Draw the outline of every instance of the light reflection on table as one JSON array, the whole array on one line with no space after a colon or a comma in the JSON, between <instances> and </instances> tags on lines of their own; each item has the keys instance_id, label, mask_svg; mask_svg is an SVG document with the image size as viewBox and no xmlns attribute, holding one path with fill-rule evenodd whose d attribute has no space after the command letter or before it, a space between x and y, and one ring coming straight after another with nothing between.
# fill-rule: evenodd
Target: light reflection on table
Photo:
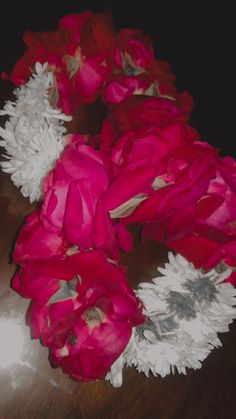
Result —
<instances>
[{"instance_id":1,"label":"light reflection on table","mask_svg":"<svg viewBox=\"0 0 236 419\"><path fill-rule=\"evenodd\" d=\"M1 338L0 351L0 368L11 367L15 363L19 362L21 359L25 344L26 344L25 340L25 336L23 331L22 324L20 324L19 320L14 319L8 319L4 317L0 317L0 334Z\"/></svg>"}]
</instances>

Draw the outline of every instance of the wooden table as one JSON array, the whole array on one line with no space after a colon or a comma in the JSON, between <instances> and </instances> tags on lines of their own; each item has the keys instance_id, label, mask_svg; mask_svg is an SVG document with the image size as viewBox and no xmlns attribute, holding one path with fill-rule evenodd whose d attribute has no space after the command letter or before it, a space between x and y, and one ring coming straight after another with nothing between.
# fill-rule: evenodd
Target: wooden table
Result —
<instances>
[{"instance_id":1,"label":"wooden table","mask_svg":"<svg viewBox=\"0 0 236 419\"><path fill-rule=\"evenodd\" d=\"M33 210L34 206L21 196L12 183L8 175L0 173L0 276L0 366L0 419L124 419L128 418L141 419L236 419L236 401L234 385L236 374L236 321L230 328L230 333L220 335L224 347L213 351L204 363L201 370L188 372L187 376L179 375L157 378L151 377L147 379L133 369L127 368L124 372L124 383L121 389L115 389L107 382L78 383L70 379L59 370L52 369L48 361L48 350L37 341L31 340L29 328L25 324L24 317L29 302L25 300L13 291L10 286L12 276L16 267L9 263L9 255L16 235L26 215ZM154 267L166 260L166 249L150 242L137 249L123 261L128 265L128 276L132 284L149 279L155 273Z\"/></svg>"}]
</instances>

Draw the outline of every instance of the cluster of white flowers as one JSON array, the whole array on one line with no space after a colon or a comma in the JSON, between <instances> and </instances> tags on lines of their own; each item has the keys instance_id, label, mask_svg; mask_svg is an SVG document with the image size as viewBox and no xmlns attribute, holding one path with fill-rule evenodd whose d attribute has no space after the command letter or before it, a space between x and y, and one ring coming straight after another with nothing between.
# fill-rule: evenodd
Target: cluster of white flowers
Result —
<instances>
[{"instance_id":1,"label":"cluster of white flowers","mask_svg":"<svg viewBox=\"0 0 236 419\"><path fill-rule=\"evenodd\" d=\"M165 263L165 268L157 268L163 276L154 278L152 283L140 283L136 295L143 301L147 317L147 321L141 326L135 328L128 346L125 351L113 365L111 371L106 377L116 388L122 384L122 369L124 365L135 366L139 372L143 372L148 377L150 372L155 376L159 375L163 377L176 371L186 374L186 368L198 369L202 366L202 362L215 347L222 346L217 333L229 331L228 326L236 316L236 289L229 283L222 283L231 273L230 268L220 273L216 268L206 272L202 270L196 270L193 265L180 255L174 256L170 251L169 256L169 263Z\"/></svg>"},{"instance_id":2,"label":"cluster of white flowers","mask_svg":"<svg viewBox=\"0 0 236 419\"><path fill-rule=\"evenodd\" d=\"M15 185L21 188L21 192L25 197L29 197L31 202L40 199L42 182L43 179L51 169L58 158L64 147L66 129L63 125L63 121L68 121L72 118L64 114L58 109L52 108L49 102L49 94L53 87L53 73L47 70L47 63L44 64L36 63L35 68L35 72L26 84L23 85L14 91L16 98L15 102L8 101L5 105L4 110L0 111L0 115L8 115L9 119L6 123L4 128L0 128L0 136L4 139L0 141L0 145L4 147L6 151L5 157L7 161L1 162L2 170L11 174L11 178Z\"/></svg>"}]
</instances>

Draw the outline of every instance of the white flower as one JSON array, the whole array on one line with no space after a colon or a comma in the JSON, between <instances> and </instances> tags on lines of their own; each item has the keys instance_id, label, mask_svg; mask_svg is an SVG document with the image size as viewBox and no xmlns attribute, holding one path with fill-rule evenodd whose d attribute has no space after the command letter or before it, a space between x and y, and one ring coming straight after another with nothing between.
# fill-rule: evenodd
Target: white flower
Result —
<instances>
[{"instance_id":1,"label":"white flower","mask_svg":"<svg viewBox=\"0 0 236 419\"><path fill-rule=\"evenodd\" d=\"M111 368L111 371L106 375L105 380L110 381L111 385L116 388L121 387L123 380L122 372L124 364L125 364L125 359L123 353L122 353L118 359L114 362Z\"/></svg>"},{"instance_id":2,"label":"white flower","mask_svg":"<svg viewBox=\"0 0 236 419\"><path fill-rule=\"evenodd\" d=\"M220 273L217 269L213 269L208 272L201 270L196 270L193 265L181 256L169 253L169 263L165 263L165 268L157 268L164 276L155 278L152 283L140 283L136 294L143 301L147 317L146 323L134 329L129 344L124 352L112 367L109 377L112 384L114 379L116 386L122 384L122 369L124 365L135 366L139 372L143 372L147 376L151 373L155 376L159 375L163 377L176 371L186 374L186 368L197 369L201 367L204 360L214 348L222 346L217 333L228 331L228 326L236 316L236 289L230 284L221 282L231 274L230 268Z\"/></svg>"},{"instance_id":3,"label":"white flower","mask_svg":"<svg viewBox=\"0 0 236 419\"><path fill-rule=\"evenodd\" d=\"M106 376L105 379L110 382L113 386L113 387L117 388L121 386L123 381L123 375L122 377L123 367L124 367L127 360L127 356L129 353L129 356L135 352L134 341L133 336L134 332L132 332L132 335L128 344L123 352L119 357L113 364L110 371Z\"/></svg>"},{"instance_id":4,"label":"white flower","mask_svg":"<svg viewBox=\"0 0 236 419\"><path fill-rule=\"evenodd\" d=\"M40 199L41 193L42 180L53 167L64 147L66 129L63 125L63 121L69 121L72 117L64 115L59 109L53 109L49 102L49 92L53 85L53 74L47 70L47 62L43 65L36 63L35 68L35 72L26 84L15 90L16 101L12 102L8 101L5 105L4 110L0 111L0 115L8 115L9 119L5 125L5 129L0 127L0 135L4 139L0 141L0 145L4 147L6 151L5 157L8 161L1 162L2 170L11 174L12 180L16 186L21 188L21 191L24 196L29 196L31 202Z\"/></svg>"}]
</instances>

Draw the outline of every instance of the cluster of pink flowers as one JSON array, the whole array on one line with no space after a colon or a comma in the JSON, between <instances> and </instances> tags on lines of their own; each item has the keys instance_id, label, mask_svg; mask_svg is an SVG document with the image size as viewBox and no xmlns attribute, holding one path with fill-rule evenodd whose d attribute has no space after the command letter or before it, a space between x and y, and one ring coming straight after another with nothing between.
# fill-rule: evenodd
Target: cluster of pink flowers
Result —
<instances>
[{"instance_id":1,"label":"cluster of pink flowers","mask_svg":"<svg viewBox=\"0 0 236 419\"><path fill-rule=\"evenodd\" d=\"M13 288L23 296L32 300L26 318L32 329L33 337L41 339L42 343L50 348L50 362L77 380L104 379L114 362L127 347L133 328L145 322L144 306L128 285L125 266L120 265L120 253L132 251L132 238L127 227L131 223L141 223L143 240L151 238L164 243L193 263L196 268L209 269L221 263L234 269L228 281L235 282L236 250L236 162L230 157L220 158L216 149L199 139L198 132L188 124L193 102L187 92L178 93L168 64L155 58L151 40L139 30L125 29L116 34L109 12L97 14L87 11L79 15L72 14L62 18L56 31L48 33L25 33L24 40L28 49L13 69L9 79L19 85L27 81L36 62L48 62L49 68L54 74L54 87L50 93L50 99L53 106L73 115L79 111L82 104L94 102L99 96L107 105L107 115L102 124L101 134L95 139L76 133L68 135L67 144L55 167L44 180L42 202L38 210L28 217L18 236L14 252L14 260L20 267L13 280Z\"/></svg>"}]
</instances>

